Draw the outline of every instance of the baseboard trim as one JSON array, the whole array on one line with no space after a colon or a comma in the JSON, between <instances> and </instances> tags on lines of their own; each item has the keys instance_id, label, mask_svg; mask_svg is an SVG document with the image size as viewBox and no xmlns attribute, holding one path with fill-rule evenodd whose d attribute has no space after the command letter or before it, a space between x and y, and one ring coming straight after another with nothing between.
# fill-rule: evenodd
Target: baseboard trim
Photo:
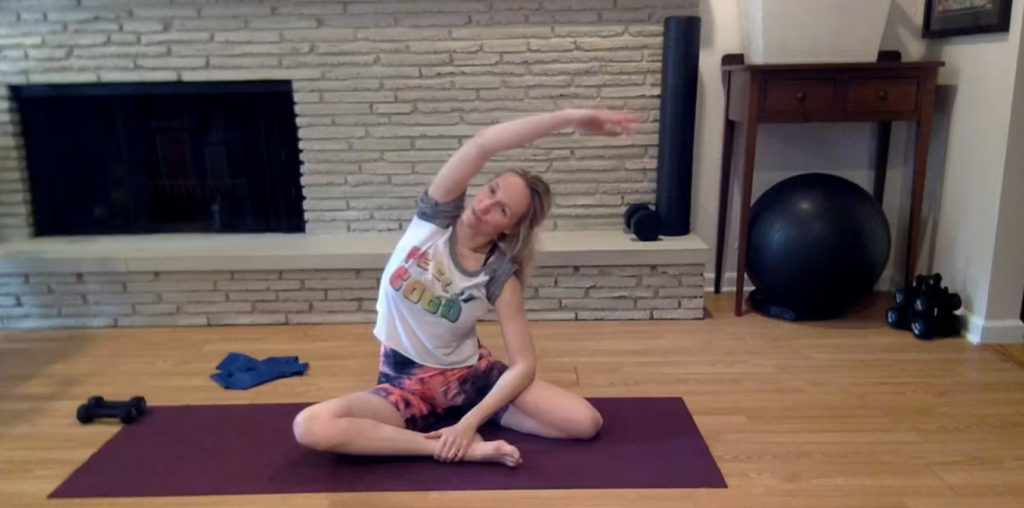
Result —
<instances>
[{"instance_id":1,"label":"baseboard trim","mask_svg":"<svg viewBox=\"0 0 1024 508\"><path fill-rule=\"evenodd\" d=\"M736 291L736 272L723 273L723 279L722 292L733 293ZM715 273L705 273L705 290L713 293L715 280ZM749 278L745 278L745 282L744 291L749 291L755 288Z\"/></svg>"},{"instance_id":2,"label":"baseboard trim","mask_svg":"<svg viewBox=\"0 0 1024 508\"><path fill-rule=\"evenodd\" d=\"M977 345L1000 344L1015 344L1024 342L1024 323L1020 320L986 320L969 313L963 313L962 317L964 324L964 336L970 342Z\"/></svg>"}]
</instances>

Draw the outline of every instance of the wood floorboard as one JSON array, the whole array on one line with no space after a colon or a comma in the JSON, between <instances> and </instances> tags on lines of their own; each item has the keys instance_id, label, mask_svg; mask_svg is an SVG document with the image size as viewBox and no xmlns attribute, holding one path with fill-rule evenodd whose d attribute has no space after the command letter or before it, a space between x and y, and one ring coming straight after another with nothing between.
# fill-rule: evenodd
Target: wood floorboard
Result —
<instances>
[{"instance_id":1,"label":"wood floorboard","mask_svg":"<svg viewBox=\"0 0 1024 508\"><path fill-rule=\"evenodd\" d=\"M1024 369L1002 358L1006 352L977 347L957 339L923 343L884 326L884 298L837 322L788 324L754 315L732 317L730 294L708 298L712 319L694 322L534 323L541 377L585 396L609 397L664 396L684 398L730 485L726 490L604 490L383 493L72 500L48 501L46 495L119 429L114 424L79 425L73 418L75 407L93 393L118 398L144 393L152 404L240 404L270 402L313 402L370 387L375 379L378 348L367 325L15 332L0 332L0 507L295 507L299 508L556 506L606 507L881 508L1019 508L1024 506ZM230 350L257 356L296 355L312 364L307 376L276 381L246 392L224 391L207 377ZM489 324L480 327L481 338L502 358L499 328Z\"/></svg>"}]
</instances>

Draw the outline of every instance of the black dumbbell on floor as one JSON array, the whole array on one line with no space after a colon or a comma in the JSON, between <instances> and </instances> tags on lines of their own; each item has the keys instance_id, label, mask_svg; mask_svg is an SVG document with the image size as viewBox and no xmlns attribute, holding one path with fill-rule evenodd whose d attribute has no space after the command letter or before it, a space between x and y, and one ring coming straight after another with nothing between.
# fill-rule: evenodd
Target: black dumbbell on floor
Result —
<instances>
[{"instance_id":1,"label":"black dumbbell on floor","mask_svg":"<svg viewBox=\"0 0 1024 508\"><path fill-rule=\"evenodd\" d=\"M939 274L917 275L914 285L896 291L894 296L897 306L890 308L886 314L886 322L893 328L911 331L916 338L922 340L930 340L934 338L954 336L960 333L961 325L960 318L954 313L960 309L963 302L958 294L950 292L948 287L942 287L942 276Z\"/></svg>"},{"instance_id":2,"label":"black dumbbell on floor","mask_svg":"<svg viewBox=\"0 0 1024 508\"><path fill-rule=\"evenodd\" d=\"M909 307L914 303L918 296L927 290L932 287L937 287L941 284L942 278L940 274L935 274L931 275L919 275L915 277L915 284L911 287L896 290L894 297L896 305L900 307Z\"/></svg>"},{"instance_id":3,"label":"black dumbbell on floor","mask_svg":"<svg viewBox=\"0 0 1024 508\"><path fill-rule=\"evenodd\" d=\"M909 329L909 319L907 308L900 306L896 307L892 307L888 309L886 317L887 323L890 327L903 330Z\"/></svg>"},{"instance_id":4,"label":"black dumbbell on floor","mask_svg":"<svg viewBox=\"0 0 1024 508\"><path fill-rule=\"evenodd\" d=\"M140 416L146 413L148 408L145 398L140 396L133 397L127 401L106 401L103 397L93 396L88 399L86 403L79 406L76 415L78 421L83 424L90 423L98 418L116 418L126 424L132 423Z\"/></svg>"},{"instance_id":5,"label":"black dumbbell on floor","mask_svg":"<svg viewBox=\"0 0 1024 508\"><path fill-rule=\"evenodd\" d=\"M910 328L915 338L922 340L930 340L936 337L948 337L960 334L960 322L959 317L951 313L947 313L934 318L926 317L915 317L910 320Z\"/></svg>"},{"instance_id":6,"label":"black dumbbell on floor","mask_svg":"<svg viewBox=\"0 0 1024 508\"><path fill-rule=\"evenodd\" d=\"M941 290L927 291L920 295L914 303L914 310L918 313L923 315L934 316L958 311L962 306L962 298L957 294L949 292L948 287Z\"/></svg>"},{"instance_id":7,"label":"black dumbbell on floor","mask_svg":"<svg viewBox=\"0 0 1024 508\"><path fill-rule=\"evenodd\" d=\"M915 308L922 295L935 293L941 290L942 275L937 273L926 275L922 274L915 277L914 285L896 290L894 294L894 298L896 305L887 311L886 320L890 327L905 330L911 330L911 318L921 313Z\"/></svg>"},{"instance_id":8,"label":"black dumbbell on floor","mask_svg":"<svg viewBox=\"0 0 1024 508\"><path fill-rule=\"evenodd\" d=\"M640 240L644 242L649 242L658 240L662 230L662 224L661 217L646 204L635 203L629 206L624 215L625 226L626 230L634 235Z\"/></svg>"}]
</instances>

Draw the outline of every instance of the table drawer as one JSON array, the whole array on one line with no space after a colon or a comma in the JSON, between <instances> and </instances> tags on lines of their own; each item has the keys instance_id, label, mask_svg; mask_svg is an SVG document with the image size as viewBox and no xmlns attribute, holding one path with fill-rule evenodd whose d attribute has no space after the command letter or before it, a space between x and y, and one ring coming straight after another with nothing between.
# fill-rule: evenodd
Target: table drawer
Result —
<instances>
[{"instance_id":1,"label":"table drawer","mask_svg":"<svg viewBox=\"0 0 1024 508\"><path fill-rule=\"evenodd\" d=\"M846 111L859 113L866 112L912 112L917 109L918 81L914 79L874 79L870 80L850 80L847 90L846 105Z\"/></svg>"},{"instance_id":2,"label":"table drawer","mask_svg":"<svg viewBox=\"0 0 1024 508\"><path fill-rule=\"evenodd\" d=\"M790 118L804 120L813 120L828 117L834 108L834 104L836 84L834 80L814 79L802 79L798 80L771 80L766 83L764 101L762 105L762 114L768 118Z\"/></svg>"}]
</instances>

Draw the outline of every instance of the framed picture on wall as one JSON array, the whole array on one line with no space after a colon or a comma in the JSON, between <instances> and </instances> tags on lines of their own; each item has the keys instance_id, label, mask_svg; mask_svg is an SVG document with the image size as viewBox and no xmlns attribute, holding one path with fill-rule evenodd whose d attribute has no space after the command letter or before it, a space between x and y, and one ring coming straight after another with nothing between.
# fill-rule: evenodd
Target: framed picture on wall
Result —
<instances>
[{"instance_id":1,"label":"framed picture on wall","mask_svg":"<svg viewBox=\"0 0 1024 508\"><path fill-rule=\"evenodd\" d=\"M988 33L1009 32L1012 0L926 0L923 33L923 38L940 38L953 36Z\"/></svg>"}]
</instances>

